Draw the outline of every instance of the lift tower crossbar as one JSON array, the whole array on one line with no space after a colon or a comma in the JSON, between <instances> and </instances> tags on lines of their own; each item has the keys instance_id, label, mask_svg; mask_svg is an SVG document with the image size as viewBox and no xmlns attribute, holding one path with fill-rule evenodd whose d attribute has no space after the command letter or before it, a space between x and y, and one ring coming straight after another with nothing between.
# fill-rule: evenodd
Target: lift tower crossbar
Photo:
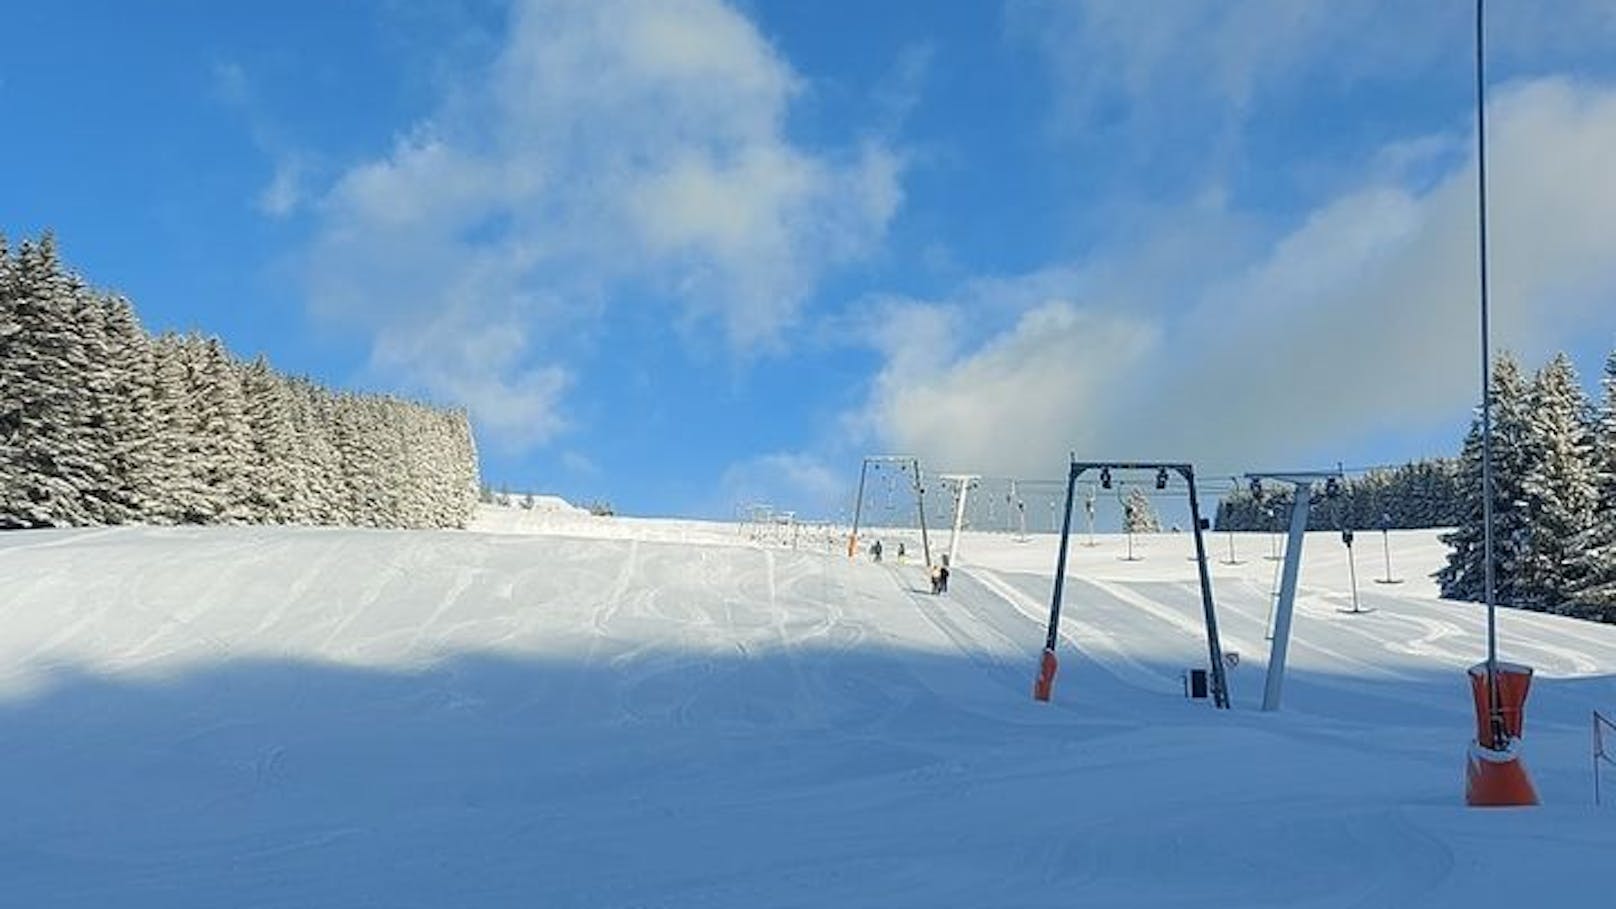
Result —
<instances>
[{"instance_id":1,"label":"lift tower crossbar","mask_svg":"<svg viewBox=\"0 0 1616 909\"><path fill-rule=\"evenodd\" d=\"M1171 471L1181 476L1187 484L1207 639L1212 699L1217 708L1228 709L1230 704L1203 534L1206 525L1200 513L1193 465L1188 463L1098 462L1079 462L1074 457L1069 464L1064 516L1053 588L1046 645L1034 696L1040 700L1049 700L1055 669L1055 657L1069 548L1071 518L1078 478L1090 470L1120 470Z\"/></svg>"}]
</instances>

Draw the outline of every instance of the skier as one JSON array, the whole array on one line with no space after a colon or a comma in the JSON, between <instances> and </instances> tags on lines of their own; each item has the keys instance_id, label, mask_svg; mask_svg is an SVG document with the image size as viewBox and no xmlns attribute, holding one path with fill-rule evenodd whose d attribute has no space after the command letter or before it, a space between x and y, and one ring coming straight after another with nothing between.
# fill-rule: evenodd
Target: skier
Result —
<instances>
[{"instance_id":1,"label":"skier","mask_svg":"<svg viewBox=\"0 0 1616 909\"><path fill-rule=\"evenodd\" d=\"M881 541L877 540L872 543L870 550L871 556L873 561L878 563L882 561L882 546Z\"/></svg>"},{"instance_id":2,"label":"skier","mask_svg":"<svg viewBox=\"0 0 1616 909\"><path fill-rule=\"evenodd\" d=\"M897 551L897 557L900 564L904 562L906 558L906 550L904 541L899 541Z\"/></svg>"},{"instance_id":3,"label":"skier","mask_svg":"<svg viewBox=\"0 0 1616 909\"><path fill-rule=\"evenodd\" d=\"M938 577L937 579L938 593L943 594L947 592L950 572L946 560L937 568Z\"/></svg>"}]
</instances>

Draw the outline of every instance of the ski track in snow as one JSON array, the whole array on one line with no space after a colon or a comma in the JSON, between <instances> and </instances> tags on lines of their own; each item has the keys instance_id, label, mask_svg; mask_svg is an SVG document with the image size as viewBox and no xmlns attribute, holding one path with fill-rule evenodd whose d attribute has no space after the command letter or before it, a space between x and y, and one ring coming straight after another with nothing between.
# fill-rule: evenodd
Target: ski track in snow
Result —
<instances>
[{"instance_id":1,"label":"ski track in snow","mask_svg":"<svg viewBox=\"0 0 1616 909\"><path fill-rule=\"evenodd\" d=\"M1059 643L1062 664L1053 704L1029 696L1048 617L1054 539L966 533L949 594L925 593L922 567L747 543L726 526L562 514L503 519L497 534L234 528L123 528L0 536L0 680L6 687L0 733L0 872L18 905L102 906L597 905L1046 905L1051 888L1089 905L1471 906L1482 898L1545 905L1588 902L1580 881L1608 850L1610 815L1587 808L1586 710L1616 701L1616 629L1513 612L1501 620L1505 655L1539 667L1528 717L1527 759L1549 806L1536 812L1472 813L1456 806L1469 713L1462 669L1479 658L1485 619L1478 608L1436 600L1425 574L1441 559L1435 534L1394 534L1403 586L1362 590L1366 615L1346 615L1345 558L1323 533L1305 549L1284 712L1258 713L1273 568L1264 560L1211 565L1224 646L1244 657L1230 678L1237 709L1224 714L1182 698L1180 671L1206 659L1200 600L1186 534L1144 539L1142 562L1118 562L1119 539L1073 548ZM1248 556L1268 543L1255 533L1236 540Z\"/></svg>"}]
</instances>

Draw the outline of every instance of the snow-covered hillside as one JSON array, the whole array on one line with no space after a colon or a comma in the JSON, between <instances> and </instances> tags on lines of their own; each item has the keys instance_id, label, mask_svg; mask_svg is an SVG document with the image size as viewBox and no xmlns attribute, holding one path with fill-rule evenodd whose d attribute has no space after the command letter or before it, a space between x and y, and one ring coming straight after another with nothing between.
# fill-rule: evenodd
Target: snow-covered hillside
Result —
<instances>
[{"instance_id":1,"label":"snow-covered hillside","mask_svg":"<svg viewBox=\"0 0 1616 909\"><path fill-rule=\"evenodd\" d=\"M1351 615L1342 545L1328 533L1310 537L1283 713L1259 713L1272 570L1267 536L1238 537L1241 565L1212 565L1225 647L1241 654L1228 713L1183 698L1180 672L1205 656L1188 535L1142 538L1143 561L1123 562L1120 537L1075 546L1055 703L1030 698L1054 563L1054 540L968 534L950 594L932 598L917 565L886 562L851 561L816 544L795 550L753 546L732 526L548 512L482 518L481 532L245 528L126 528L0 534L0 862L8 906L1320 906L1601 905L1616 813L1591 807L1588 711L1616 707L1616 629L1541 615L1503 615L1504 655L1539 668L1527 720L1528 763L1546 803L1535 811L1479 811L1462 808L1462 759L1472 723L1462 669L1482 654L1482 614L1473 606L1436 600L1427 577L1443 555L1433 533L1393 534L1395 586L1371 583L1383 572L1378 537L1362 537L1358 568L1366 614Z\"/></svg>"}]
</instances>

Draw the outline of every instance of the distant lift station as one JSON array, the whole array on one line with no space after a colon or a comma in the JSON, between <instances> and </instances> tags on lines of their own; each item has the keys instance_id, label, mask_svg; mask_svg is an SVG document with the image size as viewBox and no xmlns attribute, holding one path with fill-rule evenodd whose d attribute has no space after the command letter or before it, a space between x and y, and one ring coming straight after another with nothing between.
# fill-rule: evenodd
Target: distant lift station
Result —
<instances>
[{"instance_id":1,"label":"distant lift station","mask_svg":"<svg viewBox=\"0 0 1616 909\"><path fill-rule=\"evenodd\" d=\"M1099 470L1102 487L1111 488L1111 471L1132 470L1154 471L1157 490L1166 488L1170 473L1178 473L1187 484L1207 639L1212 701L1217 708L1226 709L1230 706L1221 645L1218 631L1203 534L1207 524L1200 515L1193 465L1185 463L1081 462L1070 460L1059 551L1054 580L1047 637L1034 690L1034 697L1042 702L1050 699L1058 665L1056 650L1069 546L1072 514L1078 479L1089 470Z\"/></svg>"}]
</instances>

